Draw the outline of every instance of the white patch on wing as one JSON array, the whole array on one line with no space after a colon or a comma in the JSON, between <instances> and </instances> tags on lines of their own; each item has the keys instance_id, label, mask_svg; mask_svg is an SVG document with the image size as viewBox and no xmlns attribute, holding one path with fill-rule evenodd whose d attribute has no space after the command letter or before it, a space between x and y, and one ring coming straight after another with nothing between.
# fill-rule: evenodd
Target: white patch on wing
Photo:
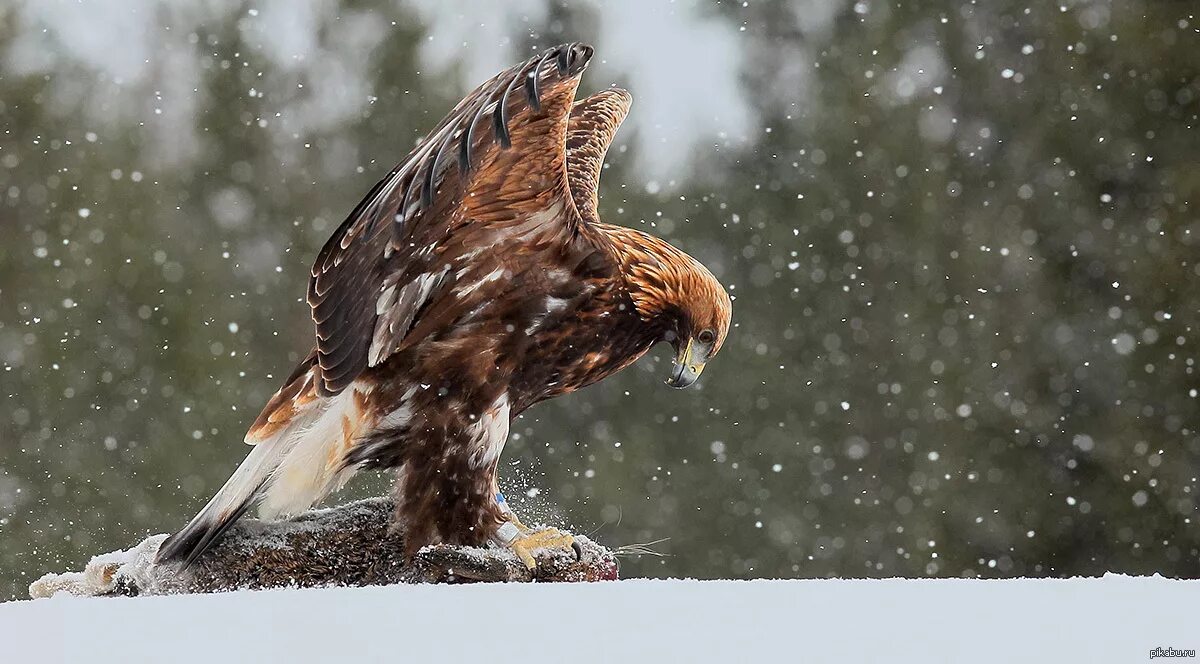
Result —
<instances>
[{"instance_id":1,"label":"white patch on wing","mask_svg":"<svg viewBox=\"0 0 1200 664\"><path fill-rule=\"evenodd\" d=\"M568 305L568 300L551 296L547 296L544 305L543 312L537 315L526 329L526 334L530 335L540 329L550 315L564 309Z\"/></svg>"},{"instance_id":2,"label":"white patch on wing","mask_svg":"<svg viewBox=\"0 0 1200 664\"><path fill-rule=\"evenodd\" d=\"M378 421L375 428L382 430L401 428L411 420L412 414L412 410L407 406L401 406Z\"/></svg>"},{"instance_id":3,"label":"white patch on wing","mask_svg":"<svg viewBox=\"0 0 1200 664\"><path fill-rule=\"evenodd\" d=\"M439 271L422 274L409 283L399 288L394 283L383 290L376 304L377 319L368 356L368 366L376 366L390 355L412 326L417 312L441 283L450 268L447 266Z\"/></svg>"},{"instance_id":4,"label":"white patch on wing","mask_svg":"<svg viewBox=\"0 0 1200 664\"><path fill-rule=\"evenodd\" d=\"M391 308L395 302L396 288L396 284L391 284L384 289L377 300L376 307L376 315L383 314Z\"/></svg>"},{"instance_id":5,"label":"white patch on wing","mask_svg":"<svg viewBox=\"0 0 1200 664\"><path fill-rule=\"evenodd\" d=\"M564 283L571 280L572 276L568 271L560 267L555 267L547 272L547 278L556 283Z\"/></svg>"},{"instance_id":6,"label":"white patch on wing","mask_svg":"<svg viewBox=\"0 0 1200 664\"><path fill-rule=\"evenodd\" d=\"M377 430L397 429L402 427L410 421L413 413L411 407L408 403L410 399L416 392L418 388L414 386L406 390L400 399L401 405L382 418L372 427Z\"/></svg>"},{"instance_id":7,"label":"white patch on wing","mask_svg":"<svg viewBox=\"0 0 1200 664\"><path fill-rule=\"evenodd\" d=\"M467 427L467 432L471 451L470 467L476 469L489 467L498 460L507 440L510 421L510 405L506 394L501 394L492 405L477 420Z\"/></svg>"},{"instance_id":8,"label":"white patch on wing","mask_svg":"<svg viewBox=\"0 0 1200 664\"><path fill-rule=\"evenodd\" d=\"M460 299L465 298L485 284L496 281L504 277L509 273L505 268L497 268L491 272L459 291L457 295ZM458 276L462 276L462 272L466 272L467 268L463 269Z\"/></svg>"},{"instance_id":9,"label":"white patch on wing","mask_svg":"<svg viewBox=\"0 0 1200 664\"><path fill-rule=\"evenodd\" d=\"M459 256L457 260L458 263L468 265L468 267L461 268L456 274L456 277L461 277L467 272L475 257L486 249L490 250L493 247L490 245L477 247Z\"/></svg>"},{"instance_id":10,"label":"white patch on wing","mask_svg":"<svg viewBox=\"0 0 1200 664\"><path fill-rule=\"evenodd\" d=\"M542 231L548 224L556 223L563 213L564 207L562 202L556 200L548 207L530 214L525 220L508 228L506 235L526 241L530 236Z\"/></svg>"}]
</instances>

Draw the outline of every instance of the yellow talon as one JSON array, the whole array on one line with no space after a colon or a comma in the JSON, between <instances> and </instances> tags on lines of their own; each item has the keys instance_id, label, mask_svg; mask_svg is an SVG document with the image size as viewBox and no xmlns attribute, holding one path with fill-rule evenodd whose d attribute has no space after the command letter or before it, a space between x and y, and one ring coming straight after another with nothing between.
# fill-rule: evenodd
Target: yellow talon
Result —
<instances>
[{"instance_id":1,"label":"yellow talon","mask_svg":"<svg viewBox=\"0 0 1200 664\"><path fill-rule=\"evenodd\" d=\"M574 549L575 542L573 536L553 528L548 528L537 531L532 531L518 522L514 519L515 525L524 530L522 534L512 541L511 547L528 569L532 570L536 568L536 562L532 554L535 550L545 548L553 548Z\"/></svg>"}]
</instances>

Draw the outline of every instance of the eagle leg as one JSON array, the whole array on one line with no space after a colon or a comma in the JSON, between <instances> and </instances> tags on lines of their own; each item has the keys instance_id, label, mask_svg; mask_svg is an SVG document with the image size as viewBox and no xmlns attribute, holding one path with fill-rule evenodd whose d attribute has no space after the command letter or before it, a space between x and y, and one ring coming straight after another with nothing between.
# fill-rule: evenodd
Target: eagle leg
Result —
<instances>
[{"instance_id":1,"label":"eagle leg","mask_svg":"<svg viewBox=\"0 0 1200 664\"><path fill-rule=\"evenodd\" d=\"M578 561L581 557L581 548L572 535L565 533L554 528L546 528L541 530L529 532L518 536L509 543L509 547L514 551L528 569L532 570L536 568L536 562L532 554L536 550L546 548L572 548Z\"/></svg>"},{"instance_id":2,"label":"eagle leg","mask_svg":"<svg viewBox=\"0 0 1200 664\"><path fill-rule=\"evenodd\" d=\"M496 492L496 503L507 520L513 524L518 529L521 534L528 534L534 531L533 529L525 525L515 514L508 505L505 496L500 492Z\"/></svg>"},{"instance_id":3,"label":"eagle leg","mask_svg":"<svg viewBox=\"0 0 1200 664\"><path fill-rule=\"evenodd\" d=\"M577 561L582 560L582 548L571 535L550 526L537 530L523 524L507 504L503 494L496 492L496 502L507 519L497 532L496 539L513 550L529 570L536 569L536 562L532 554L533 551L544 548L570 548L574 553Z\"/></svg>"}]
</instances>

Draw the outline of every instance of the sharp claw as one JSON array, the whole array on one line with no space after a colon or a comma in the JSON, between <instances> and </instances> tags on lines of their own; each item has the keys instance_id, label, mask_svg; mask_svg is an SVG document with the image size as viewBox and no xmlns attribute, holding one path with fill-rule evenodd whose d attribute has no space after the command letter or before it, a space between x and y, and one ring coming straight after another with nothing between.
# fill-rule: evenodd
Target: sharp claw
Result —
<instances>
[{"instance_id":1,"label":"sharp claw","mask_svg":"<svg viewBox=\"0 0 1200 664\"><path fill-rule=\"evenodd\" d=\"M550 528L518 534L520 530L513 521L508 521L501 525L496 535L496 541L510 547L526 567L531 570L535 569L537 565L533 552L545 548L556 548L563 551L568 545L574 554L576 562L581 561L583 556L582 546L570 535L554 528Z\"/></svg>"},{"instance_id":2,"label":"sharp claw","mask_svg":"<svg viewBox=\"0 0 1200 664\"><path fill-rule=\"evenodd\" d=\"M537 566L536 560L533 556L531 551L523 547L518 546L513 548L521 561L528 570L532 571L536 570Z\"/></svg>"}]
</instances>

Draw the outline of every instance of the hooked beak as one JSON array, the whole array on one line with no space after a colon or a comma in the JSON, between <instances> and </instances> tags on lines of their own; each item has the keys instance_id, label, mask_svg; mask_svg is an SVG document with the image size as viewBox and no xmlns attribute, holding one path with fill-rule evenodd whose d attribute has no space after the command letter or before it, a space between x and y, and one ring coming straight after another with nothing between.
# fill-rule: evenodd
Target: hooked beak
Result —
<instances>
[{"instance_id":1,"label":"hooked beak","mask_svg":"<svg viewBox=\"0 0 1200 664\"><path fill-rule=\"evenodd\" d=\"M695 383L704 369L705 363L695 357L693 340L689 339L686 345L681 348L674 362L671 377L665 382L668 386L678 389L686 388Z\"/></svg>"}]
</instances>

